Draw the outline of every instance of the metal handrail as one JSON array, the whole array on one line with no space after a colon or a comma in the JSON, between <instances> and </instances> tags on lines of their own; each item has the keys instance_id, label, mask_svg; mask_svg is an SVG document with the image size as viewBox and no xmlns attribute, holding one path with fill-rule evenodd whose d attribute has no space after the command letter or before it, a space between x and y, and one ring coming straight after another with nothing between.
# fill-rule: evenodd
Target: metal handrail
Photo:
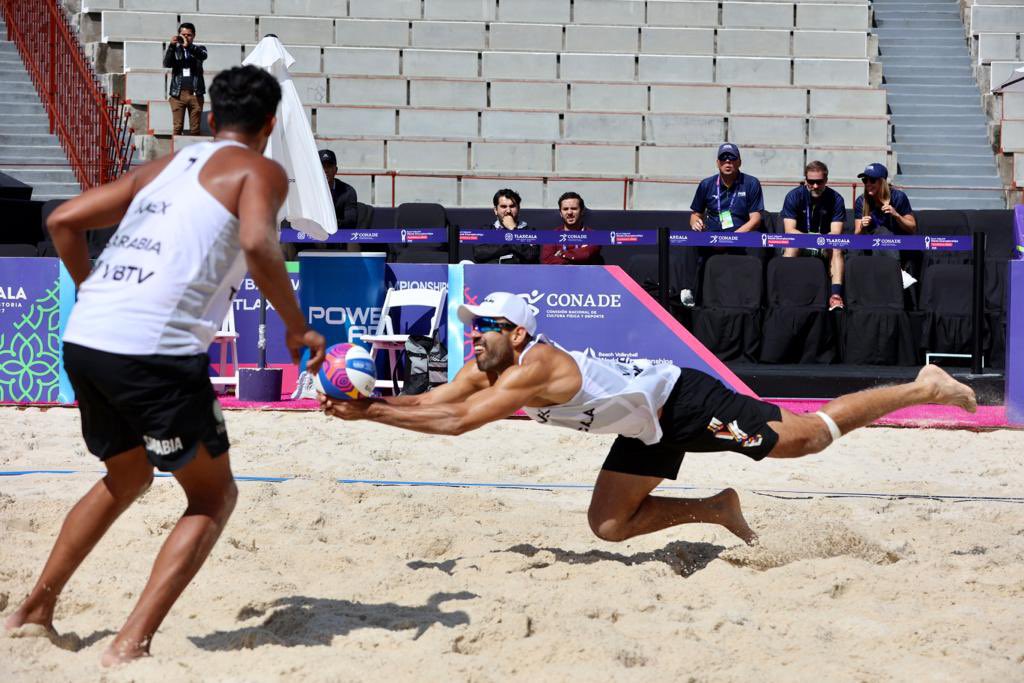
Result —
<instances>
[{"instance_id":1,"label":"metal handrail","mask_svg":"<svg viewBox=\"0 0 1024 683\"><path fill-rule=\"evenodd\" d=\"M129 114L119 96L109 96L104 90L78 39L76 31L57 0L0 0L9 38L14 42L48 114L50 133L57 135L80 185L86 189L109 182L128 170L134 157L133 130L128 125Z\"/></svg>"}]
</instances>

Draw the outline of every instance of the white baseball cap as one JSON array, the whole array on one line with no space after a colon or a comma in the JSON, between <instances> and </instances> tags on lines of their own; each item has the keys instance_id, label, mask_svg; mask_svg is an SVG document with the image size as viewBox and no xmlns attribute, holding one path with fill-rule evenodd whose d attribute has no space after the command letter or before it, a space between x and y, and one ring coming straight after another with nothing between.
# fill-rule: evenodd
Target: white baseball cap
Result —
<instances>
[{"instance_id":1,"label":"white baseball cap","mask_svg":"<svg viewBox=\"0 0 1024 683\"><path fill-rule=\"evenodd\" d=\"M524 328L531 336L535 335L537 325L536 320L528 304L523 298L508 292L492 292L486 296L480 304L474 306L466 305L459 306L458 317L466 325L471 325L474 318L481 317L504 318L515 324Z\"/></svg>"}]
</instances>

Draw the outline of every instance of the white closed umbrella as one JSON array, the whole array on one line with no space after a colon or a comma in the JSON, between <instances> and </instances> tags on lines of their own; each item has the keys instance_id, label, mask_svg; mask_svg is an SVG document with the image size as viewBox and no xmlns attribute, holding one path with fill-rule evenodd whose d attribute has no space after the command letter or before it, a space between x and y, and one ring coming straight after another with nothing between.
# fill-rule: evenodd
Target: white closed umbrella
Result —
<instances>
[{"instance_id":1,"label":"white closed umbrella","mask_svg":"<svg viewBox=\"0 0 1024 683\"><path fill-rule=\"evenodd\" d=\"M278 80L283 94L276 113L277 123L268 142L264 155L283 165L289 180L289 192L278 219L287 219L294 228L321 241L337 231L337 219L333 202L319 158L312 132L305 112L288 70L295 61L277 37L267 36L262 39L243 61L244 66L251 64L263 68Z\"/></svg>"}]
</instances>

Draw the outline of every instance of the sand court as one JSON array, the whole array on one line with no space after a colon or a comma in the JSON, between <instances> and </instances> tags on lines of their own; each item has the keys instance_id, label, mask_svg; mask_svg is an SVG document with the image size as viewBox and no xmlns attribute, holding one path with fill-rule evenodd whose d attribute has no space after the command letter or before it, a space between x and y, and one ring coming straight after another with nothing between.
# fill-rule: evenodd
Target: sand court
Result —
<instances>
[{"instance_id":1,"label":"sand court","mask_svg":"<svg viewBox=\"0 0 1024 683\"><path fill-rule=\"evenodd\" d=\"M762 544L750 549L719 527L691 525L614 544L593 537L585 520L589 489L612 438L545 429L523 421L503 421L457 438L413 434L369 423L342 423L314 413L228 411L235 474L289 477L281 482L241 481L238 508L208 561L156 634L152 658L106 673L97 663L145 582L154 555L184 507L183 493L163 477L117 523L68 584L54 621L64 635L58 646L40 638L0 638L0 667L10 681L95 680L123 681L546 680L1016 680L1024 674L1024 451L1019 430L967 431L871 428L846 436L823 453L794 461L752 462L736 454L690 454L665 495L696 496L733 485ZM0 455L1 470L71 470L75 473L0 476L0 613L7 615L30 588L68 509L95 481L100 468L81 443L77 410L0 410L8 445ZM509 483L523 488L378 486L337 483L338 479Z\"/></svg>"}]
</instances>

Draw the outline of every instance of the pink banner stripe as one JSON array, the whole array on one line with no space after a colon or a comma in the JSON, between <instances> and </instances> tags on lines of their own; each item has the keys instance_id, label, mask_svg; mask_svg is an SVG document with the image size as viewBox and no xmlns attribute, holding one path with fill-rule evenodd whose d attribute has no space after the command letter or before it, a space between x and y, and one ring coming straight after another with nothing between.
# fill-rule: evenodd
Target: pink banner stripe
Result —
<instances>
[{"instance_id":1,"label":"pink banner stripe","mask_svg":"<svg viewBox=\"0 0 1024 683\"><path fill-rule=\"evenodd\" d=\"M689 348L698 354L701 359L725 380L739 393L758 398L757 394L748 386L673 317L639 285L619 267L606 265L604 267L616 280L630 292Z\"/></svg>"}]
</instances>

